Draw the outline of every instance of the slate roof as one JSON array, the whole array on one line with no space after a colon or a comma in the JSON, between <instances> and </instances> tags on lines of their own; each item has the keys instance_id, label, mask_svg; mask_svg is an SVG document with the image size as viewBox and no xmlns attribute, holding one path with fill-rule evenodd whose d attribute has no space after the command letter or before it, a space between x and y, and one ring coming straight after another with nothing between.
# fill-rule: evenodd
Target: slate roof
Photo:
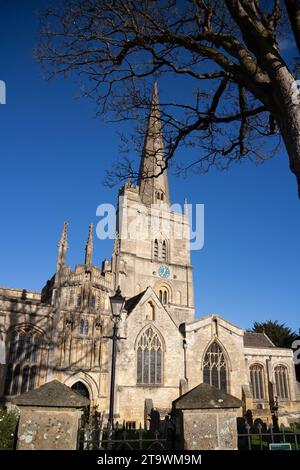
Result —
<instances>
[{"instance_id":1,"label":"slate roof","mask_svg":"<svg viewBox=\"0 0 300 470\"><path fill-rule=\"evenodd\" d=\"M125 310L129 313L134 309L141 299L146 291L145 289L144 291L138 294L137 295L126 300L124 307Z\"/></svg>"},{"instance_id":2,"label":"slate roof","mask_svg":"<svg viewBox=\"0 0 300 470\"><path fill-rule=\"evenodd\" d=\"M269 338L265 333L259 333L245 332L244 337L244 347L259 348L274 348L275 346Z\"/></svg>"},{"instance_id":3,"label":"slate roof","mask_svg":"<svg viewBox=\"0 0 300 470\"><path fill-rule=\"evenodd\" d=\"M235 397L231 395L226 393L215 387L205 383L202 383L178 398L173 402L173 406L177 409L210 409L233 408L238 408L242 406L242 401Z\"/></svg>"},{"instance_id":4,"label":"slate roof","mask_svg":"<svg viewBox=\"0 0 300 470\"><path fill-rule=\"evenodd\" d=\"M57 380L52 381L47 383L34 390L27 392L12 399L13 404L25 406L57 407L72 408L81 408L89 405L89 399L83 396Z\"/></svg>"}]
</instances>

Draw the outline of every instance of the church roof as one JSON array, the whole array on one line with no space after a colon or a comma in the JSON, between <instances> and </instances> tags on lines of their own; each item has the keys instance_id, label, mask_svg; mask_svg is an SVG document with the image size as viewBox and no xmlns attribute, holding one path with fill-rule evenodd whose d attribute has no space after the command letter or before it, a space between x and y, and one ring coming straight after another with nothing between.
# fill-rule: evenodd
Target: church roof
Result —
<instances>
[{"instance_id":1,"label":"church roof","mask_svg":"<svg viewBox=\"0 0 300 470\"><path fill-rule=\"evenodd\" d=\"M269 338L265 333L259 333L245 332L244 337L244 347L261 348L274 348L275 346Z\"/></svg>"},{"instance_id":2,"label":"church roof","mask_svg":"<svg viewBox=\"0 0 300 470\"><path fill-rule=\"evenodd\" d=\"M124 308L128 313L132 313L131 312L136 306L139 302L145 293L147 291L145 290L140 293L126 300Z\"/></svg>"},{"instance_id":3,"label":"church roof","mask_svg":"<svg viewBox=\"0 0 300 470\"><path fill-rule=\"evenodd\" d=\"M72 408L81 408L89 405L89 399L83 396L57 380L54 380L43 385L38 388L25 393L12 399L13 404L25 406L32 406Z\"/></svg>"},{"instance_id":4,"label":"church roof","mask_svg":"<svg viewBox=\"0 0 300 470\"><path fill-rule=\"evenodd\" d=\"M207 409L230 408L238 408L242 406L242 401L235 397L211 385L205 383L201 383L201 384L197 386L183 395L176 399L173 403L173 407L177 409Z\"/></svg>"}]
</instances>

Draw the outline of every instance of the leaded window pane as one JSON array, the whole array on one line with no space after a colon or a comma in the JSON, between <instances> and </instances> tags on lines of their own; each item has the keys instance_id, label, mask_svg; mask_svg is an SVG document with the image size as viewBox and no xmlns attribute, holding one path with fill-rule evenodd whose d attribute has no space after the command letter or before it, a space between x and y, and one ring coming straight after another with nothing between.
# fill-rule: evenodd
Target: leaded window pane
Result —
<instances>
[{"instance_id":1,"label":"leaded window pane","mask_svg":"<svg viewBox=\"0 0 300 470\"><path fill-rule=\"evenodd\" d=\"M17 346L18 337L18 333L14 333L12 336L11 340L10 347L9 359L10 363L14 362L16 354Z\"/></svg>"},{"instance_id":2,"label":"leaded window pane","mask_svg":"<svg viewBox=\"0 0 300 470\"><path fill-rule=\"evenodd\" d=\"M41 335L35 335L34 340L34 342L32 350L31 359L31 363L36 363L38 359L38 355L41 341L40 336Z\"/></svg>"},{"instance_id":3,"label":"leaded window pane","mask_svg":"<svg viewBox=\"0 0 300 470\"><path fill-rule=\"evenodd\" d=\"M278 397L282 399L287 399L289 398L288 387L287 368L284 366L279 365L275 369L275 374L276 392Z\"/></svg>"},{"instance_id":4,"label":"leaded window pane","mask_svg":"<svg viewBox=\"0 0 300 470\"><path fill-rule=\"evenodd\" d=\"M18 393L19 383L20 367L18 364L15 368L13 376L13 380L11 393L12 395L16 395Z\"/></svg>"},{"instance_id":5,"label":"leaded window pane","mask_svg":"<svg viewBox=\"0 0 300 470\"><path fill-rule=\"evenodd\" d=\"M31 354L32 350L32 336L31 334L27 334L25 350L25 361L29 361L30 359Z\"/></svg>"},{"instance_id":6,"label":"leaded window pane","mask_svg":"<svg viewBox=\"0 0 300 470\"><path fill-rule=\"evenodd\" d=\"M162 347L161 342L157 334L153 329L154 328L149 327L141 336L138 342L137 353L137 383L142 384L158 384L162 382Z\"/></svg>"},{"instance_id":7,"label":"leaded window pane","mask_svg":"<svg viewBox=\"0 0 300 470\"><path fill-rule=\"evenodd\" d=\"M23 369L22 376L21 393L23 393L27 392L28 386L29 370L29 366L25 366Z\"/></svg>"},{"instance_id":8,"label":"leaded window pane","mask_svg":"<svg viewBox=\"0 0 300 470\"><path fill-rule=\"evenodd\" d=\"M156 383L161 383L161 379L162 375L161 370L161 364L162 354L160 349L157 350L156 359Z\"/></svg>"},{"instance_id":9,"label":"leaded window pane","mask_svg":"<svg viewBox=\"0 0 300 470\"><path fill-rule=\"evenodd\" d=\"M30 371L29 386L29 390L33 389L35 385L36 372L37 370L36 366L33 366Z\"/></svg>"},{"instance_id":10,"label":"leaded window pane","mask_svg":"<svg viewBox=\"0 0 300 470\"><path fill-rule=\"evenodd\" d=\"M138 348L137 353L137 383L142 383L143 372L142 368L143 369L142 357L143 357L142 349L140 348Z\"/></svg>"},{"instance_id":11,"label":"leaded window pane","mask_svg":"<svg viewBox=\"0 0 300 470\"><path fill-rule=\"evenodd\" d=\"M217 342L213 342L207 351L204 359L203 370L203 382L214 386L227 392L227 366L225 357L223 352L221 348Z\"/></svg>"},{"instance_id":12,"label":"leaded window pane","mask_svg":"<svg viewBox=\"0 0 300 470\"><path fill-rule=\"evenodd\" d=\"M259 364L255 364L250 367L250 378L253 397L255 399L264 399L264 371L263 367Z\"/></svg>"},{"instance_id":13,"label":"leaded window pane","mask_svg":"<svg viewBox=\"0 0 300 470\"><path fill-rule=\"evenodd\" d=\"M20 360L23 354L25 347L26 336L25 333L22 333L19 335L18 344L16 356L16 360Z\"/></svg>"}]
</instances>

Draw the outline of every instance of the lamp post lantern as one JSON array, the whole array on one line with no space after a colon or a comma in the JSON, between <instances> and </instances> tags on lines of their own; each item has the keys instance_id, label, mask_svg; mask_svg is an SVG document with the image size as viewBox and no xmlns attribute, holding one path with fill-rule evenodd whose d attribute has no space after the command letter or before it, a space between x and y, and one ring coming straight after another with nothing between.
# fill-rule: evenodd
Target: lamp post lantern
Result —
<instances>
[{"instance_id":1,"label":"lamp post lantern","mask_svg":"<svg viewBox=\"0 0 300 470\"><path fill-rule=\"evenodd\" d=\"M121 293L120 287L119 285L114 295L110 297L111 313L111 317L113 324L113 331L112 336L104 336L104 338L112 339L112 351L111 374L110 399L109 415L108 422L109 427L111 432L114 424L114 406L115 384L116 356L117 356L117 341L121 339L127 339L118 336L119 323L121 319L121 315L125 302L125 297L123 297Z\"/></svg>"}]
</instances>

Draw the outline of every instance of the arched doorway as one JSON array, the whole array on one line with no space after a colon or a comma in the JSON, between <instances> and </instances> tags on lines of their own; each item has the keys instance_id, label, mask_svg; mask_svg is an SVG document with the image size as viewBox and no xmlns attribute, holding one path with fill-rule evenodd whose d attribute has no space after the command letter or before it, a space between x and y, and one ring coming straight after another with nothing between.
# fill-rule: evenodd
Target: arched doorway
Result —
<instances>
[{"instance_id":1,"label":"arched doorway","mask_svg":"<svg viewBox=\"0 0 300 470\"><path fill-rule=\"evenodd\" d=\"M70 387L74 390L79 393L83 396L89 399L89 392L87 388L82 382L79 381L75 383Z\"/></svg>"}]
</instances>

